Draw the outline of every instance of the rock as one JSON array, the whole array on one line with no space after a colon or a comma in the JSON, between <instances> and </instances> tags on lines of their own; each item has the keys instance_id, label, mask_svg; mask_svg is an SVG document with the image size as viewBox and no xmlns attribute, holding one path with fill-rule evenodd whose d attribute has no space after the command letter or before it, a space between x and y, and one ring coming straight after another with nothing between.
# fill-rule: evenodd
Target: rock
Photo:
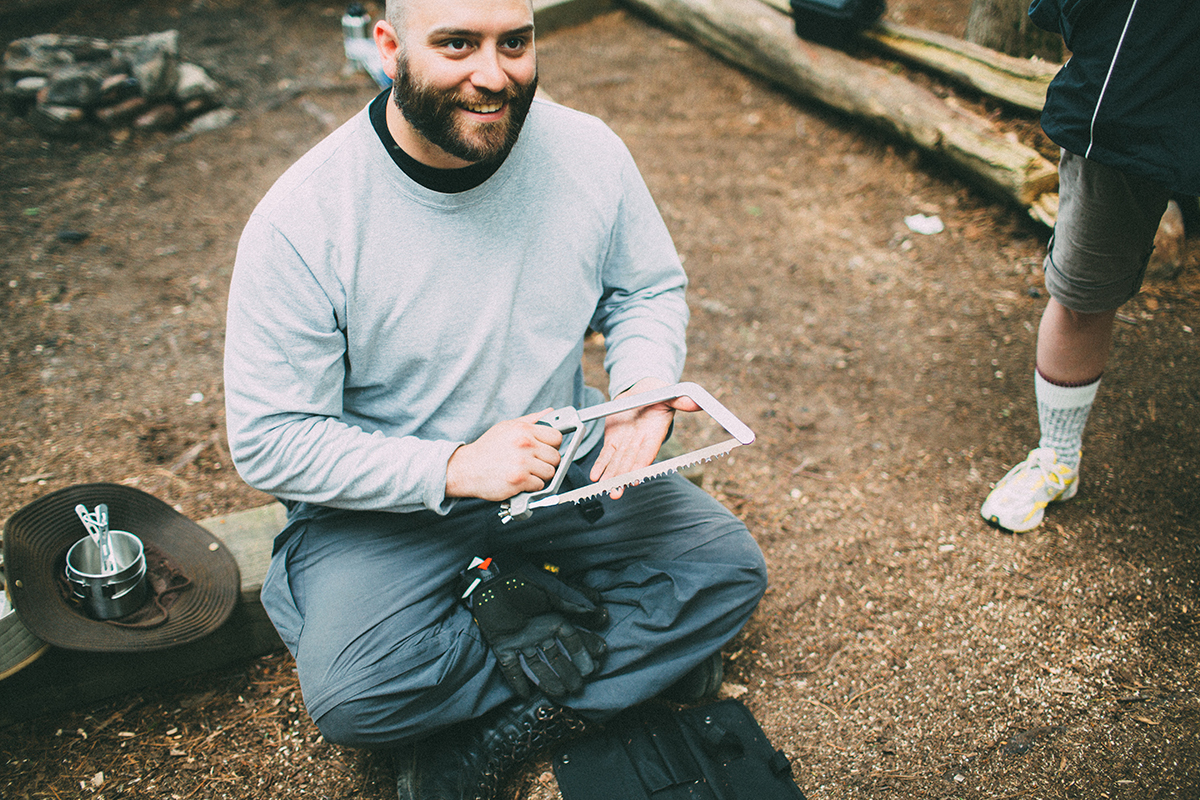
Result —
<instances>
[{"instance_id":1,"label":"rock","mask_svg":"<svg viewBox=\"0 0 1200 800\"><path fill-rule=\"evenodd\" d=\"M112 105L97 109L94 113L98 121L109 126L120 125L130 121L147 109L149 102L146 98L138 95Z\"/></svg>"},{"instance_id":2,"label":"rock","mask_svg":"<svg viewBox=\"0 0 1200 800\"><path fill-rule=\"evenodd\" d=\"M139 83L142 94L151 99L159 99L171 96L178 82L178 32L173 30L120 39L114 46L129 62L133 75Z\"/></svg>"},{"instance_id":3,"label":"rock","mask_svg":"<svg viewBox=\"0 0 1200 800\"><path fill-rule=\"evenodd\" d=\"M220 87L206 72L202 67L188 62L178 64L178 79L174 92L177 99L185 104L189 101L199 99L214 101L220 95Z\"/></svg>"},{"instance_id":4,"label":"rock","mask_svg":"<svg viewBox=\"0 0 1200 800\"><path fill-rule=\"evenodd\" d=\"M79 65L73 64L62 67L54 72L43 89L38 93L38 102L52 105L85 108L94 106L100 101L102 83L108 74L104 67L95 65Z\"/></svg>"},{"instance_id":5,"label":"rock","mask_svg":"<svg viewBox=\"0 0 1200 800\"><path fill-rule=\"evenodd\" d=\"M126 72L116 72L106 76L101 85L101 103L106 105L121 102L139 92L138 81Z\"/></svg>"},{"instance_id":6,"label":"rock","mask_svg":"<svg viewBox=\"0 0 1200 800\"><path fill-rule=\"evenodd\" d=\"M69 138L82 136L88 132L86 124L87 116L83 109L72 106L58 106L39 102L35 107L31 116L31 122L39 131L52 136Z\"/></svg>"},{"instance_id":7,"label":"rock","mask_svg":"<svg viewBox=\"0 0 1200 800\"><path fill-rule=\"evenodd\" d=\"M46 103L41 103L37 108L38 112L44 116L58 123L67 124L81 122L86 118L85 112L80 108L73 106L62 106Z\"/></svg>"},{"instance_id":8,"label":"rock","mask_svg":"<svg viewBox=\"0 0 1200 800\"><path fill-rule=\"evenodd\" d=\"M195 117L211 109L216 104L207 97L198 97L187 101L181 107L182 117L189 119Z\"/></svg>"},{"instance_id":9,"label":"rock","mask_svg":"<svg viewBox=\"0 0 1200 800\"><path fill-rule=\"evenodd\" d=\"M236 112L228 108L220 108L201 115L190 121L186 127L187 133L197 134L215 130L228 126L236 119Z\"/></svg>"},{"instance_id":10,"label":"rock","mask_svg":"<svg viewBox=\"0 0 1200 800\"><path fill-rule=\"evenodd\" d=\"M1172 280L1178 277L1183 268L1185 236L1184 216L1179 204L1174 200L1170 200L1161 220L1154 241L1154 248L1147 266L1147 277L1156 280Z\"/></svg>"},{"instance_id":11,"label":"rock","mask_svg":"<svg viewBox=\"0 0 1200 800\"><path fill-rule=\"evenodd\" d=\"M4 52L4 68L10 75L19 76L37 75L46 76L66 65L111 58L112 47L103 40L88 37L51 34L40 34L34 36L15 40L9 43Z\"/></svg>"},{"instance_id":12,"label":"rock","mask_svg":"<svg viewBox=\"0 0 1200 800\"><path fill-rule=\"evenodd\" d=\"M44 76L27 76L14 82L11 90L13 95L20 99L34 99L41 90L49 83L49 79Z\"/></svg>"}]
</instances>

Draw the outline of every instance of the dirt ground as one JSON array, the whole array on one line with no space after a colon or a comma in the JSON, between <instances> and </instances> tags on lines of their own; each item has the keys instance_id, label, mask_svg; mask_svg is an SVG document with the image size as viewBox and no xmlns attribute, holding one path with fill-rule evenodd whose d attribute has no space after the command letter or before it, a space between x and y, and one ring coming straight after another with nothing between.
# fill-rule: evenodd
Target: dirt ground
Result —
<instances>
[{"instance_id":1,"label":"dirt ground","mask_svg":"<svg viewBox=\"0 0 1200 800\"><path fill-rule=\"evenodd\" d=\"M726 695L741 697L792 761L809 798L1183 798L1200 796L1200 560L1198 556L1200 253L1192 237L1182 277L1152 282L1122 310L1112 357L1087 436L1082 491L1031 534L1008 536L985 525L977 510L990 485L1037 440L1031 388L1034 333L1045 300L1040 263L1048 232L1019 211L991 201L928 159L828 111L780 93L632 14L620 11L539 39L542 86L553 99L604 118L629 143L686 261L693 312L687 378L703 384L756 431L758 441L705 468L704 486L746 520L768 557L772 584L756 616L726 651ZM126 0L8 22L3 39L51 31L113 37L177 27L183 52L226 87L238 120L221 131L188 137L161 132L102 142L45 141L20 117L0 113L0 309L0 519L52 489L81 482L116 481L140 486L198 519L270 502L240 482L224 447L221 361L225 295L239 232L258 198L291 162L374 95L369 78L341 74L340 4L311 0ZM393 798L387 758L327 744L304 712L289 656L281 654L0 730L0 796L7 798ZM968 0L891 2L891 18L961 36ZM517 798L558 796L544 761L514 783ZM902 220L915 213L939 215L947 229L935 235L913 234Z\"/></svg>"}]
</instances>

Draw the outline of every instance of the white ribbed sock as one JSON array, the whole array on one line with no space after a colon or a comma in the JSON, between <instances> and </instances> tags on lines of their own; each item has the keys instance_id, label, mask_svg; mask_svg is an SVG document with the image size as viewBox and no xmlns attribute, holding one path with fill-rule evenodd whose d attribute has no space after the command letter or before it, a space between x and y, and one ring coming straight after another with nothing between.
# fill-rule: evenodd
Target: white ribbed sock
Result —
<instances>
[{"instance_id":1,"label":"white ribbed sock","mask_svg":"<svg viewBox=\"0 0 1200 800\"><path fill-rule=\"evenodd\" d=\"M1055 451L1059 463L1064 464L1075 470L1079 467L1084 429L1100 383L1100 378L1086 385L1069 387L1053 384L1035 370L1035 388L1041 437L1038 447L1049 447Z\"/></svg>"}]
</instances>

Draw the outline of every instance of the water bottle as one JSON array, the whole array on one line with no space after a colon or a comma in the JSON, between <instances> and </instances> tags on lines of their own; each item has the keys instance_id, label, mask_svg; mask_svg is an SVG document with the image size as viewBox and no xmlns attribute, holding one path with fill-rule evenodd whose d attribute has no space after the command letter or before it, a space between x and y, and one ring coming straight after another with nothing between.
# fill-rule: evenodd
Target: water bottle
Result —
<instances>
[{"instance_id":1,"label":"water bottle","mask_svg":"<svg viewBox=\"0 0 1200 800\"><path fill-rule=\"evenodd\" d=\"M361 69L369 74L382 89L391 85L391 81L383 70L373 37L371 19L362 5L356 2L348 7L342 18L342 24L344 51L349 67L353 69Z\"/></svg>"},{"instance_id":2,"label":"water bottle","mask_svg":"<svg viewBox=\"0 0 1200 800\"><path fill-rule=\"evenodd\" d=\"M363 42L373 40L369 29L370 19L361 3L352 3L347 9L342 18L342 25L344 49L347 60L356 63L360 63L364 48Z\"/></svg>"}]
</instances>

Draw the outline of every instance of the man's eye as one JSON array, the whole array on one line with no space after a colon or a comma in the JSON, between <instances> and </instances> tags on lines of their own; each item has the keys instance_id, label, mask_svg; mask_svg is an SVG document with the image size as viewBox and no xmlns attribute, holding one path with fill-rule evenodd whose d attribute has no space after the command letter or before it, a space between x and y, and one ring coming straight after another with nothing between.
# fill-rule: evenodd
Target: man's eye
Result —
<instances>
[{"instance_id":1,"label":"man's eye","mask_svg":"<svg viewBox=\"0 0 1200 800\"><path fill-rule=\"evenodd\" d=\"M514 37L507 40L503 44L503 48L516 51L523 50L527 47L527 42L524 38L518 37Z\"/></svg>"},{"instance_id":2,"label":"man's eye","mask_svg":"<svg viewBox=\"0 0 1200 800\"><path fill-rule=\"evenodd\" d=\"M447 41L444 46L449 50L459 52L465 50L469 47L469 43L466 40L458 39Z\"/></svg>"}]
</instances>

